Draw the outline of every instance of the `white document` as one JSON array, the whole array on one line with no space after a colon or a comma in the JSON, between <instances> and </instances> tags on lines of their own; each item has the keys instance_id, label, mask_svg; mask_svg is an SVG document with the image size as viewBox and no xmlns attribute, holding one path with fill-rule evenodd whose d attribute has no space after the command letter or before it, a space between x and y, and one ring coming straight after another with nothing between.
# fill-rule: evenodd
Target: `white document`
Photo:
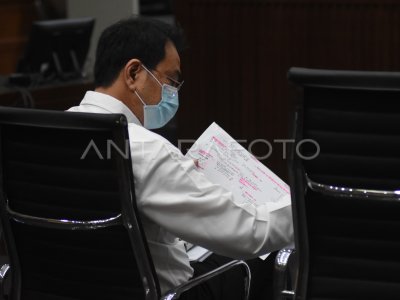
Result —
<instances>
[{"instance_id":1,"label":"white document","mask_svg":"<svg viewBox=\"0 0 400 300\"><path fill-rule=\"evenodd\" d=\"M212 123L208 128L191 147L186 155L198 161L198 167L200 171L204 173L211 182L219 184L234 194L235 200L239 203L249 203L256 205L267 204L270 210L275 210L281 208L290 204L290 189L288 185L269 169L265 166L221 128L216 123Z\"/></svg>"},{"instance_id":2,"label":"white document","mask_svg":"<svg viewBox=\"0 0 400 300\"><path fill-rule=\"evenodd\" d=\"M276 210L281 208L290 204L290 187L268 168L259 161L220 127L214 122L203 133L188 151L186 156L198 161L198 168L211 182L219 184L234 194L235 200L240 203L249 203L253 205L259 205L266 204L270 210ZM202 261L212 252L198 246L195 246L187 252L191 260ZM258 258L264 260L268 257L270 252Z\"/></svg>"}]
</instances>

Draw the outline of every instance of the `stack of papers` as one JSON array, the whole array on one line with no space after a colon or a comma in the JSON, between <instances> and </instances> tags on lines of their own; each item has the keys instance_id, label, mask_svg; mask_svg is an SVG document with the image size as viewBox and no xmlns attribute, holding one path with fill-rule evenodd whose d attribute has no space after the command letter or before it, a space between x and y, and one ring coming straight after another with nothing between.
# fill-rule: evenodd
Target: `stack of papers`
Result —
<instances>
[{"instance_id":1,"label":"stack of papers","mask_svg":"<svg viewBox=\"0 0 400 300\"><path fill-rule=\"evenodd\" d=\"M288 185L269 169L259 161L220 127L216 123L212 123L208 128L192 146L186 155L198 161L198 167L200 171L204 173L211 182L220 184L235 195L235 201L257 205L268 203L270 209L275 210L287 205L290 200L290 189Z\"/></svg>"},{"instance_id":2,"label":"stack of papers","mask_svg":"<svg viewBox=\"0 0 400 300\"><path fill-rule=\"evenodd\" d=\"M269 169L265 166L221 128L216 123L212 123L187 152L186 156L198 161L198 168L211 182L219 184L234 194L235 202L242 203L249 203L252 205L262 205L267 204L270 210L276 210L288 205L290 202L290 189L288 185ZM196 260L194 253L192 257ZM188 253L190 254L194 246Z\"/></svg>"}]
</instances>

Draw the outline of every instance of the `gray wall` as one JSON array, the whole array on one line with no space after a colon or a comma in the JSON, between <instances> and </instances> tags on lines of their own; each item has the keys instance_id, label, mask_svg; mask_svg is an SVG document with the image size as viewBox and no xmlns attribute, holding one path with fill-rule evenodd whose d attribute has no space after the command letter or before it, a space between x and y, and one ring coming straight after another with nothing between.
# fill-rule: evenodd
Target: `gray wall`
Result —
<instances>
[{"instance_id":1,"label":"gray wall","mask_svg":"<svg viewBox=\"0 0 400 300\"><path fill-rule=\"evenodd\" d=\"M98 39L103 29L120 19L133 15L139 15L139 0L67 0L67 17L71 18L88 17L95 17L95 27L93 32L92 39L85 70L89 75L92 75L95 57L95 50Z\"/></svg>"}]
</instances>

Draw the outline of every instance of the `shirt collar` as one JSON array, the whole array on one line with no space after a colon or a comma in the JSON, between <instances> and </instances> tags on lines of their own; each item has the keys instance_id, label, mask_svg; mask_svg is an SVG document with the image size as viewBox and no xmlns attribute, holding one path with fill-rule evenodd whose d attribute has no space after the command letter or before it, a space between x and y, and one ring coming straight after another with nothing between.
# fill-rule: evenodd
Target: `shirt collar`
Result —
<instances>
[{"instance_id":1,"label":"shirt collar","mask_svg":"<svg viewBox=\"0 0 400 300\"><path fill-rule=\"evenodd\" d=\"M110 113L120 113L125 115L127 119L128 123L134 123L138 125L142 126L141 122L138 119L130 109L123 103L119 100L109 95L103 93L92 91L87 91L83 99L80 104L86 106L86 105L95 106L104 110Z\"/></svg>"}]
</instances>

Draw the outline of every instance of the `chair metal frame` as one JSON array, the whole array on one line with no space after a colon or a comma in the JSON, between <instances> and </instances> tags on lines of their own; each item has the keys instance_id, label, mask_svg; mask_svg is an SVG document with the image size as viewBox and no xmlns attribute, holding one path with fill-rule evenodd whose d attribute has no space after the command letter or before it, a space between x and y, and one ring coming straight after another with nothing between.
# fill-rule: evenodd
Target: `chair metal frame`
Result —
<instances>
[{"instance_id":1,"label":"chair metal frame","mask_svg":"<svg viewBox=\"0 0 400 300\"><path fill-rule=\"evenodd\" d=\"M296 155L294 147L290 147L288 163L289 182L291 189L295 238L295 249L283 249L279 252L275 261L274 300L284 299L303 300L307 299L307 292L309 268L309 256L310 250L309 245L306 208L304 204L307 191L314 192L336 198L348 197L353 198L363 198L382 201L400 201L400 190L383 190L331 185L317 182L309 178L304 168L302 160ZM310 69L293 67L288 71L288 79L300 88L297 92L297 99L292 132L292 137L297 145L303 137L303 130L304 126L303 111L304 98L303 89L307 87L325 87L333 89L342 89L374 91L384 90L389 91L400 91L399 81L400 73L396 72L358 71L324 70Z\"/></svg>"},{"instance_id":2,"label":"chair metal frame","mask_svg":"<svg viewBox=\"0 0 400 300\"><path fill-rule=\"evenodd\" d=\"M247 300L249 296L251 277L250 269L244 261L234 260L212 271L192 279L168 292L164 295L160 295L159 285L142 227L136 204L131 158L129 153L128 159L119 154L116 158L118 167L121 203L121 213L107 219L89 220L73 220L45 218L23 214L12 210L8 205L8 200L4 188L4 180L2 172L0 172L0 192L1 218L8 249L11 260L11 264L2 266L0 270L1 283L3 288L3 280L9 272L6 271L12 270L12 299L20 299L21 272L16 249L13 240L13 235L7 219L11 219L24 224L54 229L75 230L92 230L122 224L127 231L142 281L146 300L156 300L160 299L167 300L178 299L182 293L218 275L235 267L242 267L247 275L245 279L245 299ZM126 117L120 114L101 114L79 113L34 110L2 107L0 111L0 167L4 164L1 150L2 140L2 125L23 125L80 130L91 129L100 130L109 129L110 123L114 141L120 146L125 145L125 141L129 140ZM23 116L19 113L23 112Z\"/></svg>"}]
</instances>

